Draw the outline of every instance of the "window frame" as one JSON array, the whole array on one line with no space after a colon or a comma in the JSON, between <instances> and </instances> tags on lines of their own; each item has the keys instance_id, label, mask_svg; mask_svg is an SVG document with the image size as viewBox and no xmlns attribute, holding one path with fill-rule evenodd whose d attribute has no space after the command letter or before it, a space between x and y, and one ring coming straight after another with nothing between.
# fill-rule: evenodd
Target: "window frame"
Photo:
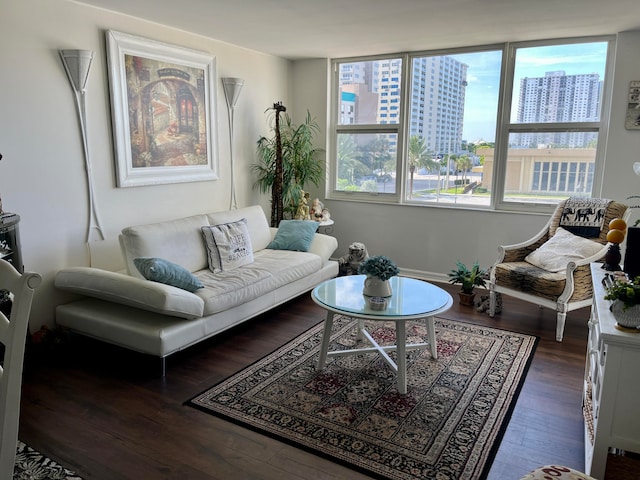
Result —
<instances>
[{"instance_id":1,"label":"window frame","mask_svg":"<svg viewBox=\"0 0 640 480\"><path fill-rule=\"evenodd\" d=\"M353 200L377 203L388 203L440 208L456 208L482 210L519 211L547 213L553 211L556 205L548 203L505 201L504 194L509 146L509 134L514 133L563 132L571 131L592 132L598 133L591 197L596 198L601 196L605 149L611 108L613 77L613 61L615 46L615 34L594 36L514 42L457 48L387 54L372 56L337 58L331 60L330 105L329 109L330 131L328 138L329 156L327 198L337 200ZM421 202L406 198L408 170L406 164L408 138L405 133L409 131L412 88L410 75L413 58L423 56L439 56L487 51L488 50L502 50L502 56L496 124L495 153L492 176L493 180L489 205L479 205ZM599 122L528 123L511 123L511 116L514 82L516 51L522 48L598 42L608 43ZM339 125L340 105L338 100L340 79L339 64L381 60L396 58L402 59L401 77L400 114L398 124L358 124ZM371 133L397 133L398 143L396 166L395 193L342 191L337 189L337 140L340 133Z\"/></svg>"},{"instance_id":2,"label":"window frame","mask_svg":"<svg viewBox=\"0 0 640 480\"><path fill-rule=\"evenodd\" d=\"M329 136L330 182L326 196L331 199L358 199L366 201L373 201L383 203L401 203L404 195L402 176L396 174L394 193L380 192L369 192L341 191L336 189L338 173L337 157L338 139L339 134L397 134L396 171L402 170L405 147L404 135L407 94L406 90L408 81L405 74L407 58L407 53L393 54L335 59L331 61L332 70L330 115L331 121L331 132ZM402 64L399 74L401 78L401 87L399 107L400 113L398 123L372 124L340 124L339 120L340 116L339 99L340 90L339 86L340 76L339 64L376 61L387 59L400 59Z\"/></svg>"}]
</instances>

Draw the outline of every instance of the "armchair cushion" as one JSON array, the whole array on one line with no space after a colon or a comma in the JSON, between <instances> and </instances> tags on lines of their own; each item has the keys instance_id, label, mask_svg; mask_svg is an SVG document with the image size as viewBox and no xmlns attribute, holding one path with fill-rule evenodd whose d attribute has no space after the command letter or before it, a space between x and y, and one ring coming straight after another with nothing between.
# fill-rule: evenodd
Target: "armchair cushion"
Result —
<instances>
[{"instance_id":1,"label":"armchair cushion","mask_svg":"<svg viewBox=\"0 0 640 480\"><path fill-rule=\"evenodd\" d=\"M495 272L496 284L504 287L549 299L554 301L563 293L566 283L566 276L564 272L550 272L524 261L518 262L501 263L495 266Z\"/></svg>"},{"instance_id":2,"label":"armchair cushion","mask_svg":"<svg viewBox=\"0 0 640 480\"><path fill-rule=\"evenodd\" d=\"M556 231L555 235L533 252L526 256L525 261L550 272L560 272L565 270L567 265L571 261L578 261L593 256L599 252L604 248L602 244L593 241L573 234L560 226Z\"/></svg>"}]
</instances>

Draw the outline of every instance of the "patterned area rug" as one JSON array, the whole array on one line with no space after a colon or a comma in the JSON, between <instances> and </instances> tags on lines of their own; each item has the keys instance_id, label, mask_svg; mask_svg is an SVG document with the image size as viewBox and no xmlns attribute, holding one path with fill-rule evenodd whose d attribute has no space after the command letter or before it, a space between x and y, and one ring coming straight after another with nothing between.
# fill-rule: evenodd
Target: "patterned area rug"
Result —
<instances>
[{"instance_id":1,"label":"patterned area rug","mask_svg":"<svg viewBox=\"0 0 640 480\"><path fill-rule=\"evenodd\" d=\"M438 359L434 361L427 350L413 350L408 353L407 396L397 393L395 375L378 354L369 353L329 358L326 366L320 373L315 370L322 334L322 322L266 357L192 399L187 404L283 440L379 478L392 479L479 479L486 476L507 424L536 345L536 337L436 318L436 335L438 343ZM356 323L348 317L335 316L330 350L353 348L356 343ZM370 322L367 329L381 345L395 343L394 323ZM426 326L420 322L407 322L407 343L417 343L426 340Z\"/></svg>"},{"instance_id":2,"label":"patterned area rug","mask_svg":"<svg viewBox=\"0 0 640 480\"><path fill-rule=\"evenodd\" d=\"M83 480L78 476L73 472L65 468L18 440L17 452L14 470L13 480Z\"/></svg>"}]
</instances>

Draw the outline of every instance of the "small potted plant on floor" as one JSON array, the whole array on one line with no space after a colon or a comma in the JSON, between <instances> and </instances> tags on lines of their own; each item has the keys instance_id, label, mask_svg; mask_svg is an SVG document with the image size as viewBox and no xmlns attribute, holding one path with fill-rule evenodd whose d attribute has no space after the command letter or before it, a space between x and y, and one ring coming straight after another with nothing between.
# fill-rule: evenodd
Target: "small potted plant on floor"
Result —
<instances>
[{"instance_id":1,"label":"small potted plant on floor","mask_svg":"<svg viewBox=\"0 0 640 480\"><path fill-rule=\"evenodd\" d=\"M389 279L399 274L399 270L395 263L387 257L382 255L369 257L361 263L358 269L358 273L367 275L364 284L363 294L367 296L376 297L388 297L392 295Z\"/></svg>"},{"instance_id":2,"label":"small potted plant on floor","mask_svg":"<svg viewBox=\"0 0 640 480\"><path fill-rule=\"evenodd\" d=\"M456 263L456 268L449 273L450 283L455 284L461 284L461 290L459 294L461 305L474 305L474 300L475 296L474 289L477 286L484 287L486 283L485 277L487 273L487 269L481 269L477 260L470 269L458 260Z\"/></svg>"}]
</instances>

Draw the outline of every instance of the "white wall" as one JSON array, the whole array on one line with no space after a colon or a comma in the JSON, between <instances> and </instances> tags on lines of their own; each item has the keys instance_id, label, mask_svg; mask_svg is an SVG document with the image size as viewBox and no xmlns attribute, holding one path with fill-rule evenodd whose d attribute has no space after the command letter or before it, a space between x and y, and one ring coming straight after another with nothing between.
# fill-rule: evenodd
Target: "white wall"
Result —
<instances>
[{"instance_id":1,"label":"white wall","mask_svg":"<svg viewBox=\"0 0 640 480\"><path fill-rule=\"evenodd\" d=\"M95 194L102 226L108 239L114 241L122 227L229 208L230 179L227 109L221 84L217 81L217 127L220 180L130 188L116 188L104 31L111 29L211 53L216 57L218 77L231 76L244 78L245 83L236 108L235 125L236 190L239 207L260 202L268 212L269 200L252 189L253 179L248 173L254 160L257 137L268 133L266 109L276 101L289 102L291 65L288 61L137 19L61 0L20 0L3 2L0 18L0 123L0 152L4 157L0 164L0 193L5 211L19 213L23 260L26 269L41 273L45 281L36 294L31 322L32 331L44 324L53 325L54 305L68 300L52 286L54 272L65 266L89 265L90 260L85 241L88 218L83 152L73 93L58 54L58 49L87 49L95 52L87 89L88 142L93 165Z\"/></svg>"},{"instance_id":2,"label":"white wall","mask_svg":"<svg viewBox=\"0 0 640 480\"><path fill-rule=\"evenodd\" d=\"M250 165L255 162L255 144L258 137L268 133L266 109L281 99L297 123L308 109L321 125L328 124L326 114L329 70L327 59L290 62L182 31L63 0L24 0L4 2L0 19L0 128L0 192L5 210L21 215L20 230L25 268L41 273L46 281L36 294L31 323L34 330L43 324L53 325L54 306L69 299L52 288L54 272L65 266L89 265L91 261L85 241L88 217L83 154L73 94L58 55L58 49L88 49L96 52L88 84L87 104L89 148L93 164L95 195L102 224L110 244L123 227L228 208L230 194L226 103L221 86L217 82L218 126L220 180L122 189L116 188L104 32L111 29L215 54L219 77L234 76L246 79L236 110L236 191L239 206L260 203L269 213L269 198L254 191ZM327 204L336 222L334 233L339 243L338 257L352 241L364 241L372 254L388 254L404 269L431 278L443 278L458 258L467 263L477 259L486 267L495 260L497 244L516 243L529 237L545 224L546 216L395 205L378 205L327 200ZM602 195L622 201L629 195L640 192L640 178L634 176L630 165L640 159L640 132L623 129L628 81L640 79L640 32L620 34L616 56L612 120L607 147L607 160ZM325 148L325 131L318 137L318 146ZM311 195L324 196L323 187ZM94 263L98 248L93 245Z\"/></svg>"},{"instance_id":3,"label":"white wall","mask_svg":"<svg viewBox=\"0 0 640 480\"><path fill-rule=\"evenodd\" d=\"M370 254L384 254L394 259L405 272L417 274L427 278L443 280L458 259L468 264L478 259L483 267L489 267L497 258L497 246L518 243L532 237L545 225L550 215L509 213L420 206L371 204L333 200L325 200L335 222L334 235L338 240L339 249L335 256L343 255L351 242L360 241L366 244ZM627 92L630 80L640 80L640 32L619 33L616 55L611 119L606 149L606 163L601 196L630 204L640 204L640 201L626 200L629 195L640 194L640 178L633 174L632 163L640 160L640 130L629 131L624 128ZM295 67L293 71L293 83L299 87L294 93L293 101L298 106L311 101L320 108L326 100L317 98L320 91L327 92L327 60L315 60ZM640 217L638 209L632 218Z\"/></svg>"}]
</instances>

